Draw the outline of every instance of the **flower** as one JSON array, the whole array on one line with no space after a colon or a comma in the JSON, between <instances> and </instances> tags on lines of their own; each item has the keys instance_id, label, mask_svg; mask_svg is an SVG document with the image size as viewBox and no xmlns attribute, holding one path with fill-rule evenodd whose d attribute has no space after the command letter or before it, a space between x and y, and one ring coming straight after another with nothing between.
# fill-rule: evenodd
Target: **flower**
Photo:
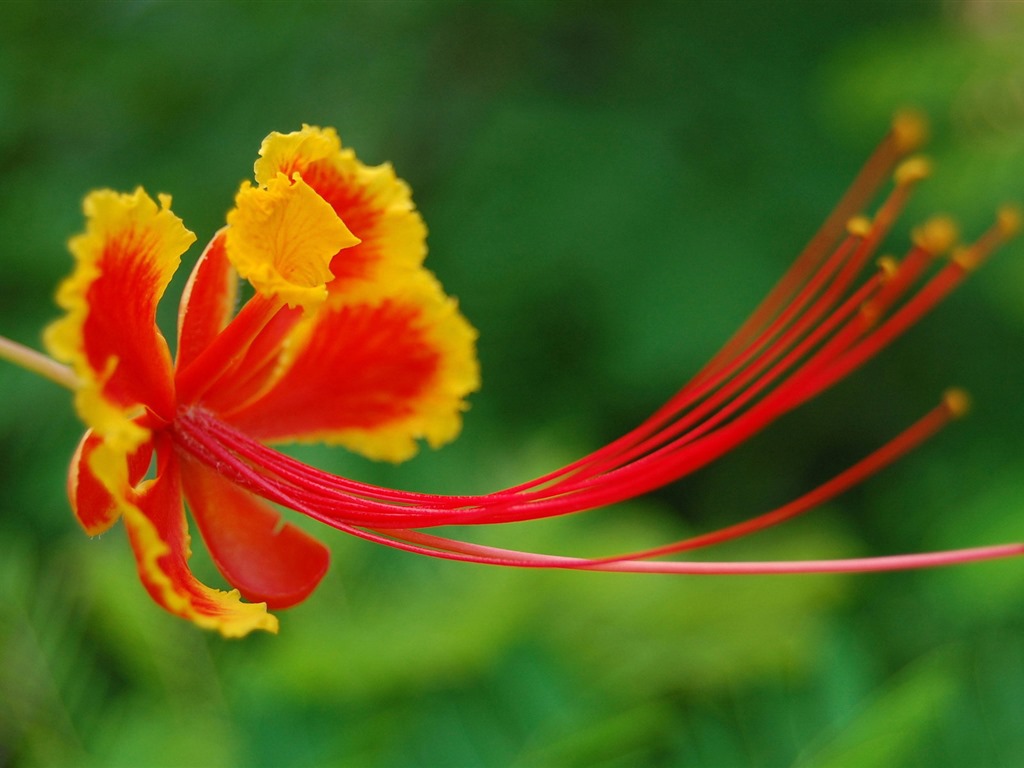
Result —
<instances>
[{"instance_id":1,"label":"flower","mask_svg":"<svg viewBox=\"0 0 1024 768\"><path fill-rule=\"evenodd\" d=\"M388 166L368 168L342 147L334 131L308 127L289 135L271 134L262 145L254 183L242 184L224 229L216 234L197 262L179 304L178 350L173 359L154 319L157 305L193 236L171 212L167 196L155 202L140 189L131 194L97 191L85 198L86 232L70 241L76 269L59 290L58 302L67 314L49 328L44 339L55 357L71 364L78 379L76 407L89 428L72 461L68 485L72 506L87 534L99 534L120 517L126 524L142 580L154 599L169 611L231 636L278 626L266 608L285 608L307 597L329 565L327 548L291 524L282 525L278 511L226 480L216 467L181 449L176 435L185 414L202 412L266 441L297 440L337 442L371 457L399 461L413 454L421 437L436 447L457 435L466 395L478 387L474 331L423 265L425 228L405 186ZM237 591L223 593L200 584L188 569L189 541L182 495L219 569ZM237 274L249 280L255 293L235 315Z\"/></svg>"},{"instance_id":2,"label":"flower","mask_svg":"<svg viewBox=\"0 0 1024 768\"><path fill-rule=\"evenodd\" d=\"M311 536L282 521L275 503L362 538L430 556L495 565L688 574L785 573L913 568L1024 554L1023 544L858 559L785 562L695 562L654 558L716 544L783 522L832 498L905 454L968 408L965 394L953 389L925 416L861 461L787 505L744 522L650 550L594 559L521 552L450 539L423 529L532 520L610 505L651 491L705 466L858 368L928 312L1019 228L1019 214L1007 208L975 243L956 247L956 228L948 218L933 218L916 229L905 258L870 260L930 165L922 157L907 157L923 141L924 123L914 115L902 114L826 222L767 298L714 358L642 425L586 457L526 483L484 495L440 496L371 486L324 472L279 452L268 444L294 440L335 442L372 458L401 461L415 453L419 439L438 447L457 436L467 396L479 387L474 331L423 264L425 229L405 186L388 166L362 165L330 129L310 128L266 138L255 166L255 184L243 183L226 223L198 258L178 308L178 350L173 357L154 320L157 305L193 236L170 211L170 197L97 191L85 198L86 232L69 242L76 268L57 293L65 313L44 337L53 356L71 368L0 338L0 355L74 389L76 409L88 428L71 462L68 489L75 515L91 536L124 519L142 580L153 599L170 612L230 637L278 627L268 609L291 607L308 596L328 569L328 550ZM190 545L183 498L219 570L233 590L222 592L200 583L189 570ZM890 173L895 185L870 219L861 214ZM238 277L248 280L254 294L235 312Z\"/></svg>"}]
</instances>

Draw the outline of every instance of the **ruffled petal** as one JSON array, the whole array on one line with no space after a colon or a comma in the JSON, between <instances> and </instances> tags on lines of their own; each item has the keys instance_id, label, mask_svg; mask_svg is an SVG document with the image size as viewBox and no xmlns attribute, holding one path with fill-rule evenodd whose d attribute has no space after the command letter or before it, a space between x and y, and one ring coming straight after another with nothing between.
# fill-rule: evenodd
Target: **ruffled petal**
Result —
<instances>
[{"instance_id":1,"label":"ruffled petal","mask_svg":"<svg viewBox=\"0 0 1024 768\"><path fill-rule=\"evenodd\" d=\"M185 250L196 239L169 210L170 197L160 195L160 208L141 188L132 194L119 194L109 190L94 191L84 201L87 229L68 243L76 262L73 274L59 287L57 302L67 313L47 329L44 340L54 357L72 365L82 385L76 393L76 407L83 421L125 455L146 441L149 432L133 420L146 408L166 420L173 418L174 404L170 352L155 323L156 307Z\"/></svg>"},{"instance_id":2,"label":"ruffled petal","mask_svg":"<svg viewBox=\"0 0 1024 768\"><path fill-rule=\"evenodd\" d=\"M373 167L361 164L349 148L342 149L340 140L334 129L308 126L290 134L271 133L263 142L255 169L256 180L264 185L280 173L287 175L298 172L306 183L327 201L361 242L340 252L331 260L330 269L335 277L327 286L331 292L345 291L353 284L383 280L392 272L404 272L421 266L426 254L426 228L412 201L410 188L396 176L390 164Z\"/></svg>"},{"instance_id":3,"label":"ruffled petal","mask_svg":"<svg viewBox=\"0 0 1024 768\"><path fill-rule=\"evenodd\" d=\"M175 359L177 368L181 370L196 358L228 324L236 308L237 294L237 275L226 255L225 242L225 231L221 230L210 243L196 264L184 289L179 307L178 328L178 350Z\"/></svg>"},{"instance_id":4,"label":"ruffled petal","mask_svg":"<svg viewBox=\"0 0 1024 768\"><path fill-rule=\"evenodd\" d=\"M256 629L277 632L278 620L266 611L265 604L242 603L237 590L226 592L213 589L199 582L189 570L190 542L182 500L179 462L168 437L159 435L156 446L158 463L156 478L143 482L137 491L126 487L116 495L135 555L141 580L153 599L172 614L192 621L200 627L217 630L226 637L241 637Z\"/></svg>"},{"instance_id":5,"label":"ruffled petal","mask_svg":"<svg viewBox=\"0 0 1024 768\"><path fill-rule=\"evenodd\" d=\"M327 297L326 283L333 278L328 267L331 259L336 253L359 242L328 204L296 174L291 177L278 173L261 187L244 183L236 197L236 207L229 213L226 240L227 255L241 276L249 280L258 293L266 297L275 297L292 306L315 306Z\"/></svg>"},{"instance_id":6,"label":"ruffled petal","mask_svg":"<svg viewBox=\"0 0 1024 768\"><path fill-rule=\"evenodd\" d=\"M400 461L415 454L420 437L435 447L454 439L461 427L461 414L466 408L465 397L479 387L479 371L475 353L476 333L429 273L423 270L411 274L401 286L373 286L342 301L334 297L314 315L301 320L284 346L283 358L272 387L259 398L236 409L220 412L220 417L258 439L270 441L322 441L342 444L371 458Z\"/></svg>"},{"instance_id":7,"label":"ruffled petal","mask_svg":"<svg viewBox=\"0 0 1024 768\"><path fill-rule=\"evenodd\" d=\"M67 486L68 495L74 514L88 535L95 536L104 532L120 517L120 510L116 501L107 488L107 483L115 487L124 482L133 486L142 480L150 463L152 452L152 444L146 441L127 457L126 471L127 479L123 481L120 470L104 482L93 473L92 465L97 449L102 453L103 439L89 429L83 436L73 456L69 470Z\"/></svg>"},{"instance_id":8,"label":"ruffled petal","mask_svg":"<svg viewBox=\"0 0 1024 768\"><path fill-rule=\"evenodd\" d=\"M228 226L207 252L208 258L199 264L192 293L186 299L182 324L186 334L184 355L178 362L176 381L179 403L196 405L200 400L241 397L236 387L245 387L254 369L259 369L270 360L271 369L278 351L274 344L305 311L313 311L327 296L326 282L332 278L328 268L330 257L340 249L358 241L328 205L296 175L292 180L282 174L272 179L266 188L244 184L236 198L236 206L228 215ZM224 259L256 289L256 294L227 323L230 271ZM199 312L193 329L189 320L196 302Z\"/></svg>"},{"instance_id":9,"label":"ruffled petal","mask_svg":"<svg viewBox=\"0 0 1024 768\"><path fill-rule=\"evenodd\" d=\"M283 523L277 512L194 459L183 457L182 474L186 499L206 544L218 568L227 581L250 601L265 602L270 609L283 609L301 602L314 590L326 572L330 556L325 546L295 526Z\"/></svg>"}]
</instances>

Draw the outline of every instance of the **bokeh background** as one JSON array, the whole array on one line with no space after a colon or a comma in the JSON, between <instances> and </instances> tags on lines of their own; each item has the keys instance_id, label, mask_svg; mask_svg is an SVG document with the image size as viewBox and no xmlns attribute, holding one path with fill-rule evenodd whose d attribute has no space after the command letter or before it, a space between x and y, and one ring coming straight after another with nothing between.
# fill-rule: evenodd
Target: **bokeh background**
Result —
<instances>
[{"instance_id":1,"label":"bokeh background","mask_svg":"<svg viewBox=\"0 0 1024 768\"><path fill-rule=\"evenodd\" d=\"M310 123L334 126L366 163L391 161L410 184L431 231L429 263L478 328L484 379L459 442L398 467L378 466L334 451L303 450L302 457L349 476L417 490L482 492L527 478L595 448L642 420L722 343L814 231L898 108L914 104L932 115L937 172L891 241L898 250L914 220L940 209L955 212L968 235L980 233L1003 200L1024 198L1024 7L1018 2L801 2L3 3L0 15L0 333L34 346L55 309L52 290L70 266L64 242L81 227L80 199L96 186L170 192L177 212L204 242L218 227L265 134ZM1008 562L909 574L711 579L515 571L431 561L319 531L335 553L332 570L312 599L283 615L281 634L227 642L162 613L142 590L121 528L90 541L76 527L64 497L64 467L81 431L66 391L0 364L0 766L987 766L1024 765L1024 564ZM490 541L547 551L610 552L680 536L774 508L860 458L932 406L947 385L964 385L976 399L973 413L901 463L797 523L721 551L723 557L783 558L881 554L1017 540L1024 536L1024 251L1018 242L886 354L719 464L648 498L576 519L490 532ZM196 569L216 580L199 546Z\"/></svg>"}]
</instances>

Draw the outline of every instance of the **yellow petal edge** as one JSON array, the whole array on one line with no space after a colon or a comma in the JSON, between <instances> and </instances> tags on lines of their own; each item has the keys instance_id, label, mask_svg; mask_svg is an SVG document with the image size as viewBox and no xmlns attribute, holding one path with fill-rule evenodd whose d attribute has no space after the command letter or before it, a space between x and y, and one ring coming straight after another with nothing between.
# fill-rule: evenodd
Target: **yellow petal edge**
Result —
<instances>
[{"instance_id":1,"label":"yellow petal edge","mask_svg":"<svg viewBox=\"0 0 1024 768\"><path fill-rule=\"evenodd\" d=\"M438 352L440 366L434 381L415 398L409 414L393 421L365 429L326 430L294 436L297 441L341 445L370 459L399 463L415 455L419 448L418 440L425 440L431 448L438 448L456 439L462 427L462 415L468 408L465 398L480 388L480 368L476 353L477 331L459 311L457 300L446 295L434 274L423 268L406 275L402 281L388 285L362 285L358 291L329 299L349 305L376 304L388 300L419 307L421 311L420 329L430 347ZM283 373L305 345L316 321L314 316L296 326L286 346L279 373Z\"/></svg>"},{"instance_id":2,"label":"yellow petal edge","mask_svg":"<svg viewBox=\"0 0 1024 768\"><path fill-rule=\"evenodd\" d=\"M186 591L177 586L160 566L159 559L170 553L168 545L160 538L156 528L140 509L122 495L118 503L136 555L140 576L149 587L159 593L161 605L171 613L194 623L201 628L217 630L226 638L242 637L255 630L262 630L277 634L279 627L278 618L267 612L265 603L247 603L242 601L238 590L223 591L195 582L203 599L217 606L217 613L202 612L196 608ZM141 486L143 492L151 480Z\"/></svg>"},{"instance_id":3,"label":"yellow petal edge","mask_svg":"<svg viewBox=\"0 0 1024 768\"><path fill-rule=\"evenodd\" d=\"M359 242L330 206L295 173L292 178L277 173L264 187L245 182L236 196L236 207L229 213L226 240L227 255L240 275L251 283L257 292L266 297L275 297L292 306L314 307L327 298L326 284L333 276L329 269L330 260L340 250Z\"/></svg>"},{"instance_id":4,"label":"yellow petal edge","mask_svg":"<svg viewBox=\"0 0 1024 768\"><path fill-rule=\"evenodd\" d=\"M75 405L80 418L100 435L109 448L125 456L147 440L150 432L134 422L138 408L126 408L103 398L103 387L119 363L116 357L107 358L103 371L94 370L86 355L84 333L85 324L91 310L103 311L90 305L88 294L93 283L100 275L99 264L108 245L122 235L143 233L147 241L147 255L157 271L154 293L157 298L162 294L179 264L181 255L195 240L195 235L184 227L182 221L170 211L171 197L159 195L160 207L140 187L128 195L105 189L91 192L84 200L83 207L87 222L86 231L70 240L68 245L75 261L75 271L59 286L56 301L66 314L51 324L44 333L44 343L54 357L72 366L81 384L75 395ZM166 350L153 350L153 354L167 354Z\"/></svg>"},{"instance_id":5,"label":"yellow petal edge","mask_svg":"<svg viewBox=\"0 0 1024 768\"><path fill-rule=\"evenodd\" d=\"M370 222L369 230L356 232L376 254L371 271L363 276L366 283L385 278L394 272L402 272L422 266L427 252L426 243L427 229L413 202L410 186L396 175L390 163L372 166L362 163L351 149L343 146L335 129L304 125L301 130L284 134L274 131L263 140L254 169L257 183L265 184L280 172L290 175L296 171L301 174L315 167L323 177L324 168L329 168L337 184L346 191L347 205L359 205ZM342 287L335 283L331 290L347 290L347 281ZM328 189L318 190L330 201ZM346 211L338 210L343 219Z\"/></svg>"}]
</instances>

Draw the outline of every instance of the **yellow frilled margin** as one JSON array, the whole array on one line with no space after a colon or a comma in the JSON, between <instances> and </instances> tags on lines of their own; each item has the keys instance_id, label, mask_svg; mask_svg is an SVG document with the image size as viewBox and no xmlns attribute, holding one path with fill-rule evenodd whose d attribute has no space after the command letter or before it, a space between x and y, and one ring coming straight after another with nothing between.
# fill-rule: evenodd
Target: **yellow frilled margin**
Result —
<instances>
[{"instance_id":1,"label":"yellow frilled margin","mask_svg":"<svg viewBox=\"0 0 1024 768\"><path fill-rule=\"evenodd\" d=\"M422 267L426 254L426 227L414 204L409 186L397 177L391 165L368 166L359 161L351 149L343 147L335 129L304 125L301 130L285 134L273 132L263 141L254 169L257 182L265 185L279 173L290 175L296 172L328 202L362 243L338 255L331 267L336 279L328 286L331 293L344 292L353 284L391 279L393 275Z\"/></svg>"},{"instance_id":2,"label":"yellow frilled margin","mask_svg":"<svg viewBox=\"0 0 1024 768\"><path fill-rule=\"evenodd\" d=\"M329 269L330 261L338 251L360 242L326 202L295 173L291 179L282 173L267 180L265 187L244 183L236 197L236 207L229 213L226 240L227 255L239 274L250 281L257 292L268 298L275 297L292 306L314 307L327 298L326 283L334 277Z\"/></svg>"},{"instance_id":3,"label":"yellow frilled margin","mask_svg":"<svg viewBox=\"0 0 1024 768\"><path fill-rule=\"evenodd\" d=\"M423 268L411 274L400 286L368 286L345 296L344 303L348 306L415 308L406 327L396 327L396 333L417 338L422 347L436 355L437 367L420 389L396 410L394 416L368 428L353 428L322 431L300 437L301 441L341 445L368 458L396 463L408 460L418 452L418 440L424 440L432 448L438 448L454 440L462 429L462 415L468 408L466 397L480 388L480 369L476 353L477 331L459 311L457 300L446 295L433 274ZM303 336L309 333L312 324L302 323L295 331L294 344L285 352L303 348Z\"/></svg>"},{"instance_id":4,"label":"yellow frilled margin","mask_svg":"<svg viewBox=\"0 0 1024 768\"><path fill-rule=\"evenodd\" d=\"M216 630L226 637L241 637L256 629L277 633L279 624L276 617L268 613L264 603L247 603L242 601L238 590L220 591L204 585L195 578L187 565L191 555L190 540L182 504L180 468L172 451L158 447L159 466L157 477L144 482L136 489L121 487L113 496L120 509L136 559L140 578L153 599L171 613L191 621L203 628Z\"/></svg>"},{"instance_id":5,"label":"yellow frilled margin","mask_svg":"<svg viewBox=\"0 0 1024 768\"><path fill-rule=\"evenodd\" d=\"M228 422L256 438L268 442L323 442L343 445L372 459L398 462L414 456L422 439L435 448L454 439L460 431L466 396L480 387L480 373L475 351L476 331L459 312L456 300L446 296L433 275L421 268L387 284L364 284L341 295L332 294L318 310L303 317L288 335L273 375L259 397L221 414Z\"/></svg>"},{"instance_id":6,"label":"yellow frilled margin","mask_svg":"<svg viewBox=\"0 0 1024 768\"><path fill-rule=\"evenodd\" d=\"M173 408L170 352L155 325L155 308L180 262L180 257L196 238L170 210L170 196L160 195L160 207L140 188L130 195L106 190L94 191L86 197L83 206L87 221L86 232L68 241L76 269L58 288L57 303L67 313L45 330L44 341L52 356L71 365L80 383L74 403L81 418L115 451L125 456L145 441L149 432L132 421L146 406L159 410Z\"/></svg>"}]
</instances>

